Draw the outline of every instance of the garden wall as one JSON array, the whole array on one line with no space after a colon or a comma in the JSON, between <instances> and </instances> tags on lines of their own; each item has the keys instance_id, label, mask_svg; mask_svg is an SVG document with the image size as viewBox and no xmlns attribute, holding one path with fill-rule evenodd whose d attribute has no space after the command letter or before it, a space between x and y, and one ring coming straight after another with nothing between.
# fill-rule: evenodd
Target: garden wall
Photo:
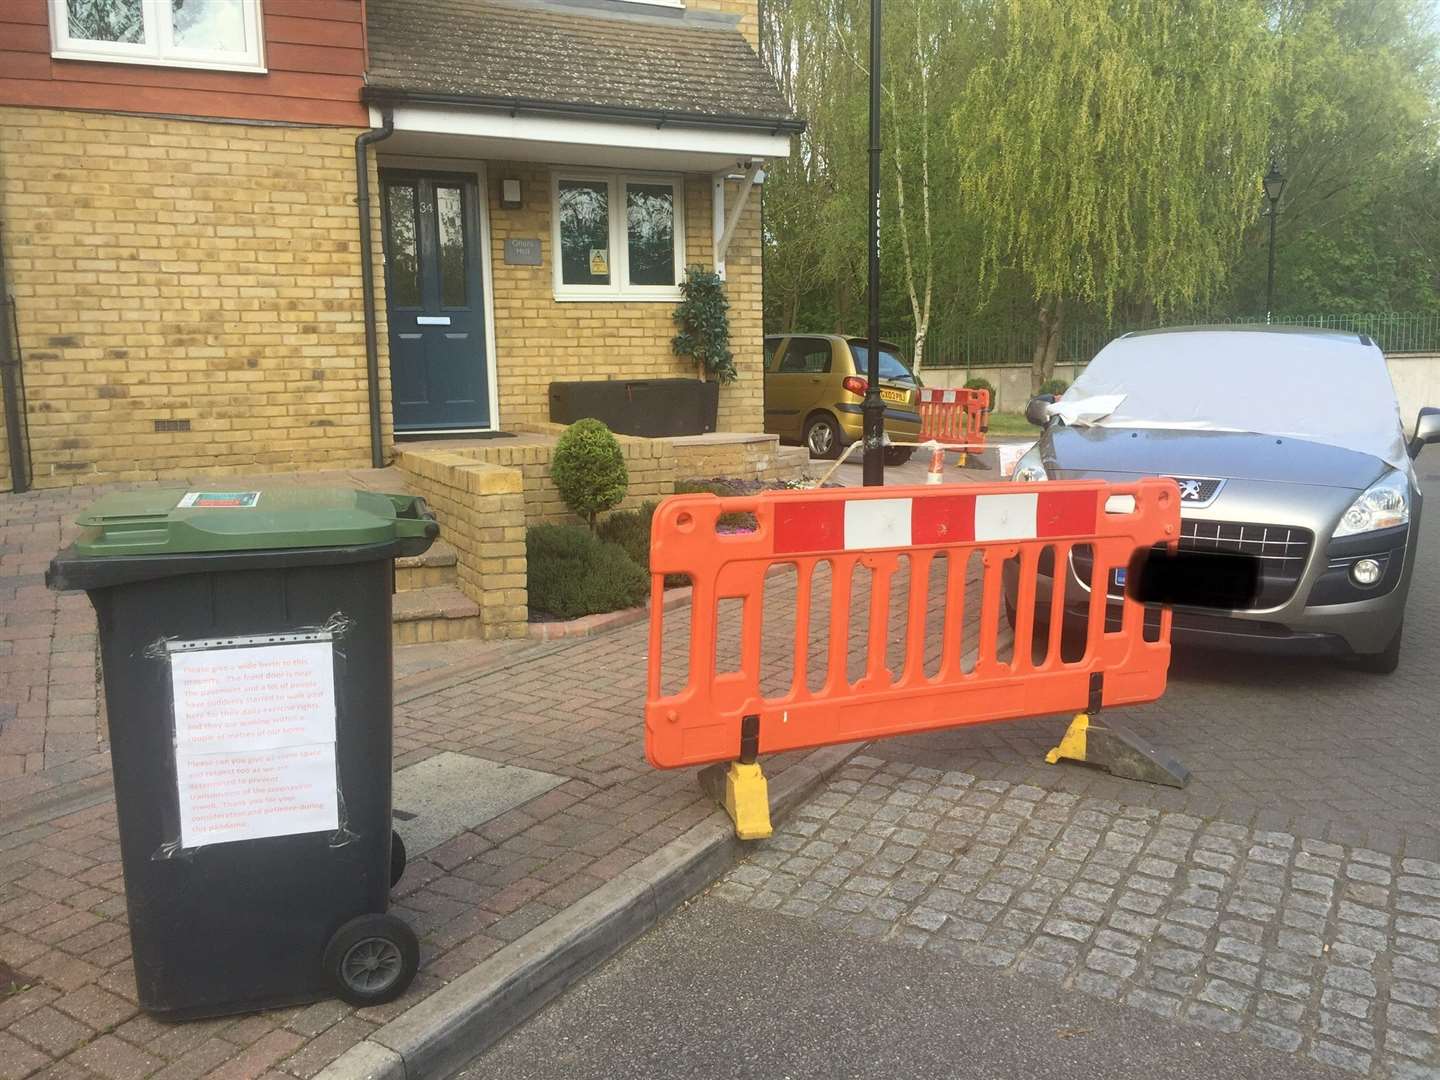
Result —
<instances>
[{"instance_id":1,"label":"garden wall","mask_svg":"<svg viewBox=\"0 0 1440 1080\"><path fill-rule=\"evenodd\" d=\"M550 460L561 425L525 424L517 439L480 440L458 444L399 444L394 464L407 475L409 489L426 499L440 523L443 538L456 549L458 586L481 607L481 633L484 638L524 637L528 633L525 528L541 523L580 523L563 503L550 477ZM780 447L774 435L721 435L655 439L617 436L629 475L629 491L619 509L629 509L673 493L678 480L729 477L768 480L798 480L808 467L808 453L802 448Z\"/></svg>"}]
</instances>

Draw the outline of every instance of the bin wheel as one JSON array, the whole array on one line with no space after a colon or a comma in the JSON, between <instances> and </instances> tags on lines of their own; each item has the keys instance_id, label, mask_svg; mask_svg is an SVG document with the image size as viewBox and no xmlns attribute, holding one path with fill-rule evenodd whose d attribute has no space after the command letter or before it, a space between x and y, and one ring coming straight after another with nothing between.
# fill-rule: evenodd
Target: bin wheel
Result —
<instances>
[{"instance_id":1,"label":"bin wheel","mask_svg":"<svg viewBox=\"0 0 1440 1080\"><path fill-rule=\"evenodd\" d=\"M407 855L404 843L398 832L392 830L390 874L390 884L392 888L400 882L407 865Z\"/></svg>"},{"instance_id":2,"label":"bin wheel","mask_svg":"<svg viewBox=\"0 0 1440 1080\"><path fill-rule=\"evenodd\" d=\"M337 997L350 1004L363 1007L387 1003L396 999L407 989L418 969L419 959L418 940L409 926L397 917L387 914L368 914L350 920L337 931L326 947L323 960L325 970Z\"/></svg>"}]
</instances>

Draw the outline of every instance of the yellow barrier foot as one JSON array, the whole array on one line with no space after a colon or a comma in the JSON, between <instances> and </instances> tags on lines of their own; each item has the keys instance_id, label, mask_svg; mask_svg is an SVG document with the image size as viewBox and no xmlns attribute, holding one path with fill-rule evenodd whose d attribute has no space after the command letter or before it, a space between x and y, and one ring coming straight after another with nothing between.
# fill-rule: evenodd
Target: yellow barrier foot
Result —
<instances>
[{"instance_id":1,"label":"yellow barrier foot","mask_svg":"<svg viewBox=\"0 0 1440 1080\"><path fill-rule=\"evenodd\" d=\"M1060 743L1045 755L1047 763L1056 764L1063 760L1085 763L1104 769L1115 777L1181 788L1188 784L1190 777L1189 769L1126 727L1082 712L1073 719Z\"/></svg>"},{"instance_id":2,"label":"yellow barrier foot","mask_svg":"<svg viewBox=\"0 0 1440 1080\"><path fill-rule=\"evenodd\" d=\"M734 823L737 837L743 841L769 838L773 831L770 818L768 796L768 784L758 763L731 762L728 766L719 764L701 770L699 777L702 788L723 807Z\"/></svg>"}]
</instances>

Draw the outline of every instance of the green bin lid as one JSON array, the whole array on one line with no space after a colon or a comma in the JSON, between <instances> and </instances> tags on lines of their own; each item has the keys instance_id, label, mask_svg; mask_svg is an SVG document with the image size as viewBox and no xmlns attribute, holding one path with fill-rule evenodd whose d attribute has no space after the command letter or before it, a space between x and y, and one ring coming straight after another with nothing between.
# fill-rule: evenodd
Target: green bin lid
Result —
<instances>
[{"instance_id":1,"label":"green bin lid","mask_svg":"<svg viewBox=\"0 0 1440 1080\"><path fill-rule=\"evenodd\" d=\"M98 500L76 519L84 530L73 549L80 556L124 556L149 554L258 551L303 548L353 546L388 542L413 534L427 523L414 517L417 499L407 495L389 495L371 491L335 488L279 486L267 488L193 491L166 489L112 493Z\"/></svg>"}]
</instances>

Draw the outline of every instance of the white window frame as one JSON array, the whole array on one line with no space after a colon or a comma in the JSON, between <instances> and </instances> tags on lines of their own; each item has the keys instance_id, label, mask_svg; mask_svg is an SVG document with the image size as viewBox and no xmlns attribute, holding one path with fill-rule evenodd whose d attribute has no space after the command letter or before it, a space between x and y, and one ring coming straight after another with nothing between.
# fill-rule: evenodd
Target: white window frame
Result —
<instances>
[{"instance_id":1,"label":"white window frame","mask_svg":"<svg viewBox=\"0 0 1440 1080\"><path fill-rule=\"evenodd\" d=\"M552 251L554 296L557 301L675 301L681 298L679 283L685 271L685 231L684 178L683 174L623 172L600 169L551 170ZM562 181L605 182L608 186L609 230L611 283L606 285L566 284L563 279L559 190ZM677 283L672 286L631 285L629 281L627 187L629 183L670 185L674 193L674 261Z\"/></svg>"},{"instance_id":2,"label":"white window frame","mask_svg":"<svg viewBox=\"0 0 1440 1080\"><path fill-rule=\"evenodd\" d=\"M668 7L682 9L685 7L684 0L620 0L622 2L653 6Z\"/></svg>"},{"instance_id":3,"label":"white window frame","mask_svg":"<svg viewBox=\"0 0 1440 1080\"><path fill-rule=\"evenodd\" d=\"M70 37L67 0L48 0L53 58L171 67L260 73L265 73L262 0L239 0L244 16L248 47L245 54L179 47L174 44L170 0L141 0L145 39L143 43L106 42Z\"/></svg>"}]
</instances>

